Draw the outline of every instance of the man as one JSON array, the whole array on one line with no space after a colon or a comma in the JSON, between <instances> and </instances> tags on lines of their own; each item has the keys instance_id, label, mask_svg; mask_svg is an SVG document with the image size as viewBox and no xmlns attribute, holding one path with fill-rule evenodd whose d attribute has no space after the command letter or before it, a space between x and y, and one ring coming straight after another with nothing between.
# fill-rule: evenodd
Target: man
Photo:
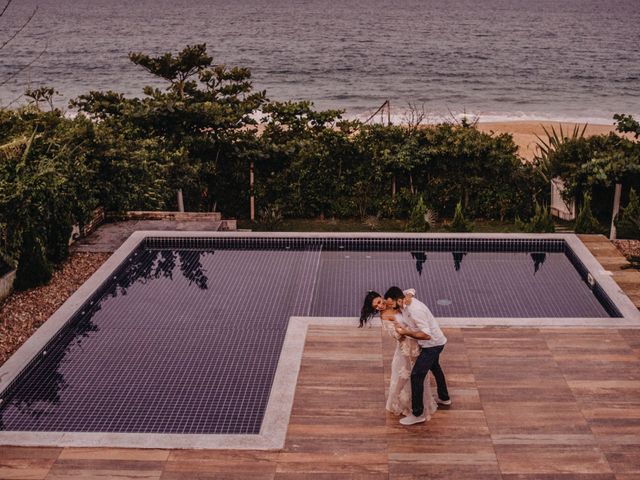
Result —
<instances>
[{"instance_id":1,"label":"man","mask_svg":"<svg viewBox=\"0 0 640 480\"><path fill-rule=\"evenodd\" d=\"M385 294L385 299L389 306L397 309L402 313L403 321L408 327L397 326L396 330L400 335L409 336L416 339L421 347L421 351L415 363L411 373L412 403L412 414L401 419L400 424L409 425L425 422L423 395L424 380L429 371L432 371L437 384L438 397L437 402L444 405L451 405L444 373L439 363L439 357L447 341L435 318L426 305L413 297L405 299L405 293L398 287L391 287Z\"/></svg>"}]
</instances>

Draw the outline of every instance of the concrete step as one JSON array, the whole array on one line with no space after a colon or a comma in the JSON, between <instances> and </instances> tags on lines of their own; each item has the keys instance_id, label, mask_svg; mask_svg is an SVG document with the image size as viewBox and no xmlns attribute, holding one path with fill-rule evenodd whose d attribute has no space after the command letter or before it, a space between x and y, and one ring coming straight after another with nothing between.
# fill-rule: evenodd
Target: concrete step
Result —
<instances>
[{"instance_id":1,"label":"concrete step","mask_svg":"<svg viewBox=\"0 0 640 480\"><path fill-rule=\"evenodd\" d=\"M573 228L565 225L560 225L556 224L555 227L555 232L558 233L574 233L574 232Z\"/></svg>"}]
</instances>

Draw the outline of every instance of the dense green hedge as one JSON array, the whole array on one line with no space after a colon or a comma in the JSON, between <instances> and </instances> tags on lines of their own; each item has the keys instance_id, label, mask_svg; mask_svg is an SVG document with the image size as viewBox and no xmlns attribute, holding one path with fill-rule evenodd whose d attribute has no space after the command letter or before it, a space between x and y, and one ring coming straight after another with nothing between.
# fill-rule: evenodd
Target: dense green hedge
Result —
<instances>
[{"instance_id":1,"label":"dense green hedge","mask_svg":"<svg viewBox=\"0 0 640 480\"><path fill-rule=\"evenodd\" d=\"M40 89L30 104L15 110L0 110L0 256L13 264L37 263L42 274L19 280L22 288L45 280L52 264L65 260L71 224L84 222L95 207L102 204L108 211L176 209L176 189L182 189L187 211L219 210L229 217L249 218L249 166L254 165L256 210L277 220L283 217L367 217L407 219L421 197L427 209L441 218L451 218L458 203L468 218L500 219L531 218L536 201L545 203L549 194L548 169L569 179L573 193L585 188L594 173L583 166L599 152L614 149L621 158L636 157L637 143L606 138L563 146L546 165L523 163L510 134L485 134L469 124L442 124L428 127L364 125L355 121L342 121L340 111L316 111L309 102L269 102L265 92L254 92L249 70L215 65L203 45L195 45L175 55L156 57L131 53L130 60L167 82L166 90L145 87L140 98L127 98L116 92L89 92L70 103L77 115L69 117L59 110L43 111L38 106L49 104L53 89Z\"/></svg>"}]
</instances>

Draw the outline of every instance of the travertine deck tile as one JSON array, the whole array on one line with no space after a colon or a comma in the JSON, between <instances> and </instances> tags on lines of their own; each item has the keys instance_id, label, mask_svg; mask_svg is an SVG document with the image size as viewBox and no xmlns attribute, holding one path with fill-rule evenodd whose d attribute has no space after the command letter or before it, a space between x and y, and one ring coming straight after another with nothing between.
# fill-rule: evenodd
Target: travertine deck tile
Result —
<instances>
[{"instance_id":1,"label":"travertine deck tile","mask_svg":"<svg viewBox=\"0 0 640 480\"><path fill-rule=\"evenodd\" d=\"M495 446L500 467L502 474L548 474L571 473L575 474L586 473L613 473L602 451L597 446L583 445L564 445L560 448L556 445L500 445Z\"/></svg>"}]
</instances>

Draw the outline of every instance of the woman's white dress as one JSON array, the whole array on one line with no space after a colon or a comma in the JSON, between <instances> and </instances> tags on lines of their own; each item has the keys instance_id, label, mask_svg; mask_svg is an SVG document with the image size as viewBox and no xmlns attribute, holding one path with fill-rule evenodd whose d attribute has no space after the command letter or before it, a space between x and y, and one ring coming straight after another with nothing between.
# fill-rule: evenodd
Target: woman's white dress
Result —
<instances>
[{"instance_id":1,"label":"woman's white dress","mask_svg":"<svg viewBox=\"0 0 640 480\"><path fill-rule=\"evenodd\" d=\"M402 337L395 331L394 324L397 322L401 324L401 315L397 314L394 322L382 320L383 329L391 336L396 339L396 347L393 359L391 365L391 377L386 407L387 410L397 415L408 415L412 413L411 389L410 374L416 359L420 352L420 347L415 339L408 337ZM431 374L425 378L424 385L424 397L425 414L430 415L437 410L437 404L434 397L430 382Z\"/></svg>"}]
</instances>

